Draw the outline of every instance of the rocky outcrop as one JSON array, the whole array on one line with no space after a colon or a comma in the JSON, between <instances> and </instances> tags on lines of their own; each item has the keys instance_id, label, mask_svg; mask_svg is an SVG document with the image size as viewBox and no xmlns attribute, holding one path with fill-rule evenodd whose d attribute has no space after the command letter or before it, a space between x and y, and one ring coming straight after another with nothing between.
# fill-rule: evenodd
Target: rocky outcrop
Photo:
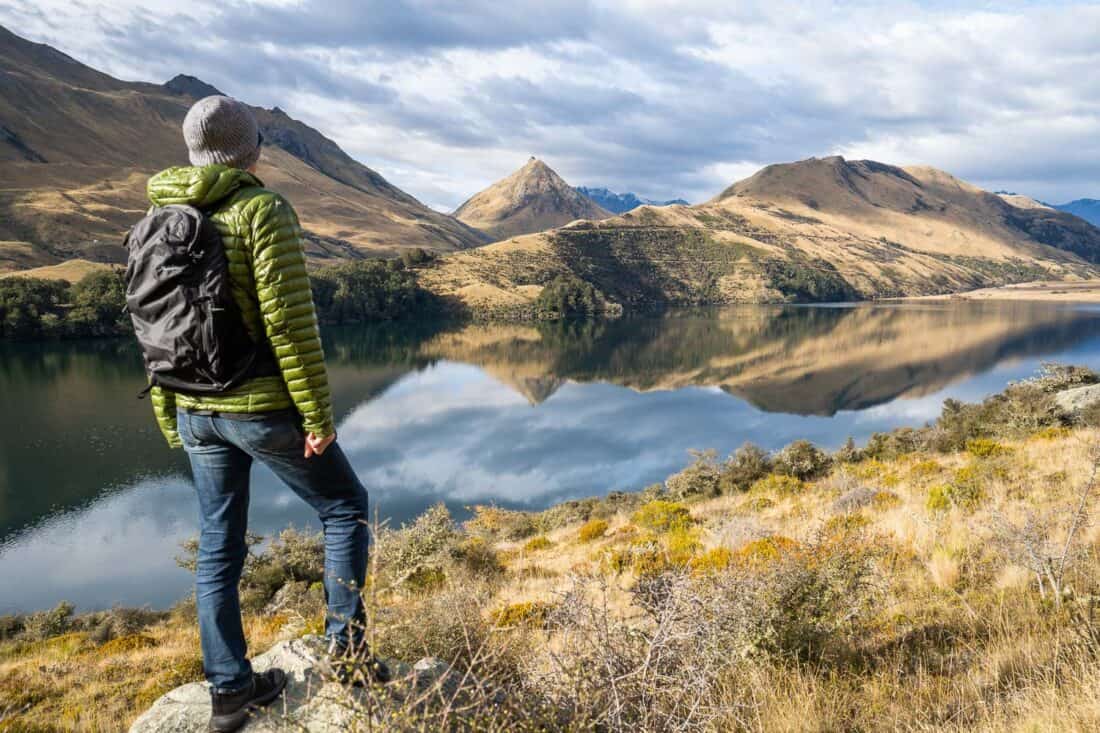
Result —
<instances>
[{"instance_id":1,"label":"rocky outcrop","mask_svg":"<svg viewBox=\"0 0 1100 733\"><path fill-rule=\"evenodd\" d=\"M316 637L305 637L279 643L252 661L254 669L261 672L275 666L287 672L288 682L285 694L267 709L261 711L241 729L245 733L272 733L291 730L313 733L340 733L353 727L356 721L367 721L381 700L389 698L397 702L411 691L419 690L431 685L446 683L447 666L438 660L426 657L412 666L387 659L396 681L389 684L380 695L377 690L369 692L343 686L327 677L321 657L324 642ZM197 733L206 731L210 715L210 697L207 683L197 682L176 688L160 698L132 724L129 733Z\"/></svg>"},{"instance_id":2,"label":"rocky outcrop","mask_svg":"<svg viewBox=\"0 0 1100 733\"><path fill-rule=\"evenodd\" d=\"M1067 413L1072 414L1078 413L1100 401L1100 384L1074 388L1062 391L1055 395L1055 399L1059 407Z\"/></svg>"}]
</instances>

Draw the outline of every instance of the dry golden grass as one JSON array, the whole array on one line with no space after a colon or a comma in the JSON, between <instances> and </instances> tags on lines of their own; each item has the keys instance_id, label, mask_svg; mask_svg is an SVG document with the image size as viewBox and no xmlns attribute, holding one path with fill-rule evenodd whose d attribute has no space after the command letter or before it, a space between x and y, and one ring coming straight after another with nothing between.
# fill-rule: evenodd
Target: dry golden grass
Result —
<instances>
[{"instance_id":1,"label":"dry golden grass","mask_svg":"<svg viewBox=\"0 0 1100 733\"><path fill-rule=\"evenodd\" d=\"M449 635L433 641L402 640L402 634L441 634L455 622L446 598L477 595L477 611L490 643L514 648L524 674L550 675L557 655L568 654L572 640L553 624L557 607L575 597L578 579L589 584L583 597L599 600L612 622L646 633L657 623L639 604L638 588L650 572L680 567L703 589L732 573L770 573L789 559L811 570L837 550L864 552L875 570L873 601L846 638L809 658L757 653L715 675L707 694L720 708L702 729L778 731L906 730L997 731L1093 730L1100 722L1100 652L1096 629L1072 599L1059 607L1041 596L1025 559L1001 549L1001 521L1020 523L1029 513L1063 515L1090 476L1100 431L1081 429L1042 432L1030 438L973 447L978 453L919 455L838 465L797 492L763 489L687 502L691 518L667 527L633 504L605 516L606 527L581 537L582 521L532 529L529 536L493 543L504 573L486 576L485 565L446 566L440 584L413 591L376 582L373 599L381 627L381 651L419 648L446 656ZM71 633L44 641L0 643L0 706L27 710L0 726L0 730L114 730L170 687L201 677L194 620L179 613L138 633L99 646L84 633ZM928 507L929 486L973 465L992 466L980 500L973 506ZM260 651L279 639L317 630L318 619L296 617L291 613L249 615L246 625L251 647ZM1068 578L1076 598L1087 598L1100 583L1100 530L1091 522L1080 535L1079 555ZM658 554L642 563L611 565L607 557L649 543ZM478 527L487 532L517 518L485 511ZM869 486L868 501L841 511L837 500ZM1049 540L1064 541L1067 525L1056 522ZM651 720L632 729L659 729Z\"/></svg>"},{"instance_id":2,"label":"dry golden grass","mask_svg":"<svg viewBox=\"0 0 1100 733\"><path fill-rule=\"evenodd\" d=\"M54 265L45 266L13 272L0 276L17 277L30 277L51 280L64 280L70 283L76 283L89 274L102 270L107 270L120 267L90 261L82 259L73 259Z\"/></svg>"}]
</instances>

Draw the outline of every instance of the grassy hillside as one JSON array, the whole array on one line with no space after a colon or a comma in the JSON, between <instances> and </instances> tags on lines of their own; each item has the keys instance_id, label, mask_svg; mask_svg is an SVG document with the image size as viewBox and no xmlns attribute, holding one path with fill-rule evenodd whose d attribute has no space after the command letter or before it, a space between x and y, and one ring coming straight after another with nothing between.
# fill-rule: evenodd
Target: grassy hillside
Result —
<instances>
[{"instance_id":1,"label":"grassy hillside","mask_svg":"<svg viewBox=\"0 0 1100 733\"><path fill-rule=\"evenodd\" d=\"M196 98L218 91L196 79L180 76L164 85L120 81L86 66L48 46L29 42L0 26L0 161L5 169L0 194L0 270L22 269L77 258L116 263L124 257L120 244L124 232L146 211L145 181L151 173L172 165L186 164L187 156L180 129L185 113ZM278 109L253 108L266 139L259 174L263 181L292 199L309 234L310 254L319 258L391 255L408 248L448 251L484 244L487 236L427 207L342 151L335 142Z\"/></svg>"},{"instance_id":2,"label":"grassy hillside","mask_svg":"<svg viewBox=\"0 0 1100 733\"><path fill-rule=\"evenodd\" d=\"M1055 392L1098 379L1087 370L1057 369L975 406L949 402L934 426L876 436L865 446L828 454L798 442L772 456L746 446L725 461L703 452L685 470L642 492L571 502L530 514L481 506L461 526L439 506L404 528L380 530L371 571L371 633L378 652L402 660L433 654L454 668L454 683L406 707L386 697L395 729L562 730L945 730L949 731L1094 730L1100 723L1096 691L1100 631L1092 610L1100 572L1100 534L1087 515L1097 505L1098 413L1094 408L1071 419L1057 408ZM0 622L0 731L115 730L163 692L201 676L192 604L186 601L168 613L113 611L74 617L68 607ZM289 531L250 562L243 582L247 632L253 650L319 629L321 540Z\"/></svg>"},{"instance_id":3,"label":"grassy hillside","mask_svg":"<svg viewBox=\"0 0 1100 733\"><path fill-rule=\"evenodd\" d=\"M612 219L578 222L548 232L511 238L479 250L446 258L425 282L437 292L455 297L477 312L520 313L535 300L544 284L560 274L572 274L591 283L609 299L629 309L666 304L829 301L953 293L985 287L1038 280L1072 280L1097 276L1100 259L1100 231L1082 220L1048 208L1019 207L932 168L903 169L872 162L826 158L768 167L701 206L642 207Z\"/></svg>"}]
</instances>

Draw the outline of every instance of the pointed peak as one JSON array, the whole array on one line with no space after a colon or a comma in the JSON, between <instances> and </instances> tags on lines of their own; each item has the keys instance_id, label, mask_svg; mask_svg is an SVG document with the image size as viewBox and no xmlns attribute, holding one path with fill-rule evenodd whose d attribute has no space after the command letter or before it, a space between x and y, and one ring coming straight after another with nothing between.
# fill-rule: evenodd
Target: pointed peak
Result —
<instances>
[{"instance_id":1,"label":"pointed peak","mask_svg":"<svg viewBox=\"0 0 1100 733\"><path fill-rule=\"evenodd\" d=\"M199 99L210 96L223 94L220 90L196 77L184 74L178 74L162 86L172 94L191 97Z\"/></svg>"},{"instance_id":2,"label":"pointed peak","mask_svg":"<svg viewBox=\"0 0 1100 733\"><path fill-rule=\"evenodd\" d=\"M542 160L532 155L520 170L523 171L554 171Z\"/></svg>"},{"instance_id":3,"label":"pointed peak","mask_svg":"<svg viewBox=\"0 0 1100 733\"><path fill-rule=\"evenodd\" d=\"M497 238L521 235L561 226L578 219L606 219L612 214L575 190L541 159L532 155L522 167L472 197L455 210L454 216L470 226L480 229Z\"/></svg>"}]
</instances>

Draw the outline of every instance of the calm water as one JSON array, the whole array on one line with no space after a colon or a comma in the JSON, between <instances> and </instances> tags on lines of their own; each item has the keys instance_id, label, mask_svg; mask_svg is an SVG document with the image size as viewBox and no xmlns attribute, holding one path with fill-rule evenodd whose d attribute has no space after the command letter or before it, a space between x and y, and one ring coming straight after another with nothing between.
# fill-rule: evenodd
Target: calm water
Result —
<instances>
[{"instance_id":1,"label":"calm water","mask_svg":"<svg viewBox=\"0 0 1100 733\"><path fill-rule=\"evenodd\" d=\"M685 312L599 324L442 327L426 325L335 330L325 334L341 442L383 516L398 524L440 499L459 512L474 502L537 509L563 499L643 487L683 467L690 448L715 448L724 455L748 439L773 449L801 437L835 448L847 438L934 419L945 396L976 400L1034 372L1042 360L1100 363L1100 311L1083 307L945 304L807 308L756 307ZM195 508L184 454L167 449L154 425L147 402L134 398L144 382L138 355L128 341L0 346L0 613L48 607L65 598L87 609L121 604L166 607L187 593L191 576L174 565L180 542L196 534ZM262 468L255 469L251 525L261 535L290 524L315 527L308 509Z\"/></svg>"}]
</instances>

